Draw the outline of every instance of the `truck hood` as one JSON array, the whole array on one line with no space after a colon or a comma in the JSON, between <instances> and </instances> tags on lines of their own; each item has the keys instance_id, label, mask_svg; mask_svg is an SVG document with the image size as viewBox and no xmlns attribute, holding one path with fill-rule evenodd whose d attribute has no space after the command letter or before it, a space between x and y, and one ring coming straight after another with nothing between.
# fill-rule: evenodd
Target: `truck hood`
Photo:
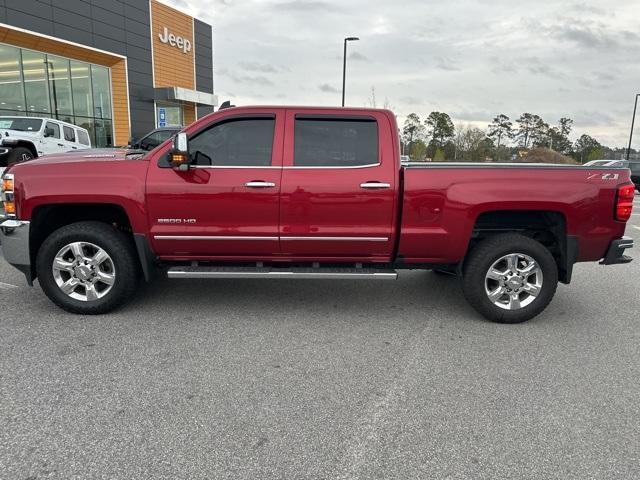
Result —
<instances>
[{"instance_id":1,"label":"truck hood","mask_svg":"<svg viewBox=\"0 0 640 480\"><path fill-rule=\"evenodd\" d=\"M41 165L45 165L61 163L76 163L113 161L120 160L136 160L142 158L147 152L136 150L117 148L106 148L102 149L89 149L81 150L59 154L50 154L27 162L31 166Z\"/></svg>"}]
</instances>

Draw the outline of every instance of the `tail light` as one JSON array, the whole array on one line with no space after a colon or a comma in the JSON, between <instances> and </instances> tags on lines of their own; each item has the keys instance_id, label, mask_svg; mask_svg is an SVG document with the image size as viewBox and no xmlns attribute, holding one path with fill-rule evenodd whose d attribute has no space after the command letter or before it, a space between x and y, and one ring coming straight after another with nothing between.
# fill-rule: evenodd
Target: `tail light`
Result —
<instances>
[{"instance_id":1,"label":"tail light","mask_svg":"<svg viewBox=\"0 0 640 480\"><path fill-rule=\"evenodd\" d=\"M615 219L622 222L627 222L630 218L632 213L634 196L635 194L635 185L626 185L618 187L615 214Z\"/></svg>"}]
</instances>

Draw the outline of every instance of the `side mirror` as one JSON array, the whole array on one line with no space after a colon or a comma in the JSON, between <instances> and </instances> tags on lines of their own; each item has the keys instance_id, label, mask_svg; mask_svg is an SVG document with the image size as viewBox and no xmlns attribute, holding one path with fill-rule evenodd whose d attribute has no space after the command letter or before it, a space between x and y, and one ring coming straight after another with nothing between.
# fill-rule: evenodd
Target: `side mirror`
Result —
<instances>
[{"instance_id":1,"label":"side mirror","mask_svg":"<svg viewBox=\"0 0 640 480\"><path fill-rule=\"evenodd\" d=\"M55 133L54 129L50 127L46 127L44 133L44 137L47 138L52 137L56 134Z\"/></svg>"},{"instance_id":2,"label":"side mirror","mask_svg":"<svg viewBox=\"0 0 640 480\"><path fill-rule=\"evenodd\" d=\"M173 143L173 147L170 153L169 161L173 168L180 171L187 171L189 168L189 161L188 138L186 133L178 133L174 138Z\"/></svg>"}]
</instances>

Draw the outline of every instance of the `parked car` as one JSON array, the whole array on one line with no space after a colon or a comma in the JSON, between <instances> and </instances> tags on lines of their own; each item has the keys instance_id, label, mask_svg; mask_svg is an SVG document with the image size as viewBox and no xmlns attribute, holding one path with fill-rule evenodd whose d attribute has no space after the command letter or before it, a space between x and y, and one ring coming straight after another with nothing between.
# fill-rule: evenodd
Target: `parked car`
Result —
<instances>
[{"instance_id":1,"label":"parked car","mask_svg":"<svg viewBox=\"0 0 640 480\"><path fill-rule=\"evenodd\" d=\"M60 153L74 150L87 149L91 148L90 136L87 130L72 124L48 118L0 116L0 134L1 138L0 151L0 167L6 167L13 164L27 161L45 155Z\"/></svg>"},{"instance_id":2,"label":"parked car","mask_svg":"<svg viewBox=\"0 0 640 480\"><path fill-rule=\"evenodd\" d=\"M490 320L508 323L524 322L542 312L554 297L558 282L570 283L575 262L600 262L605 265L631 262L624 252L633 246L633 240L623 236L633 207L634 188L625 169L538 164L506 165L490 163L429 163L401 166L396 116L388 110L296 107L227 108L200 119L170 142L134 160L124 152L105 155L62 154L10 167L3 177L5 210L11 217L0 224L0 235L6 260L24 273L29 284L37 277L47 297L65 310L83 315L110 312L136 293L139 275L150 281L157 272L174 279L249 278L278 279L396 279L399 270L434 269L455 272L461 277L465 297L475 309Z\"/></svg>"},{"instance_id":3,"label":"parked car","mask_svg":"<svg viewBox=\"0 0 640 480\"><path fill-rule=\"evenodd\" d=\"M591 167L598 166L602 167L623 168L628 168L629 162L625 160L594 160L584 164L583 166L587 166Z\"/></svg>"},{"instance_id":4,"label":"parked car","mask_svg":"<svg viewBox=\"0 0 640 480\"><path fill-rule=\"evenodd\" d=\"M176 134L181 131L181 127L164 127L162 128L158 128L146 134L138 140L132 140L130 146L133 149L137 149L149 151L157 147Z\"/></svg>"},{"instance_id":5,"label":"parked car","mask_svg":"<svg viewBox=\"0 0 640 480\"><path fill-rule=\"evenodd\" d=\"M640 192L640 161L631 161L628 166L631 172L631 181L635 184L636 188L637 191Z\"/></svg>"}]
</instances>

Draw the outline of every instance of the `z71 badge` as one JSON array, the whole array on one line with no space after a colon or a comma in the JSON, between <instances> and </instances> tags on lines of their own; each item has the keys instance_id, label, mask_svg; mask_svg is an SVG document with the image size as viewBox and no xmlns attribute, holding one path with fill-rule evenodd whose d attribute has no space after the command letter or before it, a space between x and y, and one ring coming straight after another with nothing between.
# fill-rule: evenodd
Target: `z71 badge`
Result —
<instances>
[{"instance_id":1,"label":"z71 badge","mask_svg":"<svg viewBox=\"0 0 640 480\"><path fill-rule=\"evenodd\" d=\"M196 224L198 220L191 218L186 219L176 218L159 218L161 219L157 219L157 223L162 224Z\"/></svg>"},{"instance_id":2,"label":"z71 badge","mask_svg":"<svg viewBox=\"0 0 640 480\"><path fill-rule=\"evenodd\" d=\"M598 179L599 178L603 180L618 180L619 178L619 174L607 173L604 174L596 173L588 176L588 180Z\"/></svg>"}]
</instances>

